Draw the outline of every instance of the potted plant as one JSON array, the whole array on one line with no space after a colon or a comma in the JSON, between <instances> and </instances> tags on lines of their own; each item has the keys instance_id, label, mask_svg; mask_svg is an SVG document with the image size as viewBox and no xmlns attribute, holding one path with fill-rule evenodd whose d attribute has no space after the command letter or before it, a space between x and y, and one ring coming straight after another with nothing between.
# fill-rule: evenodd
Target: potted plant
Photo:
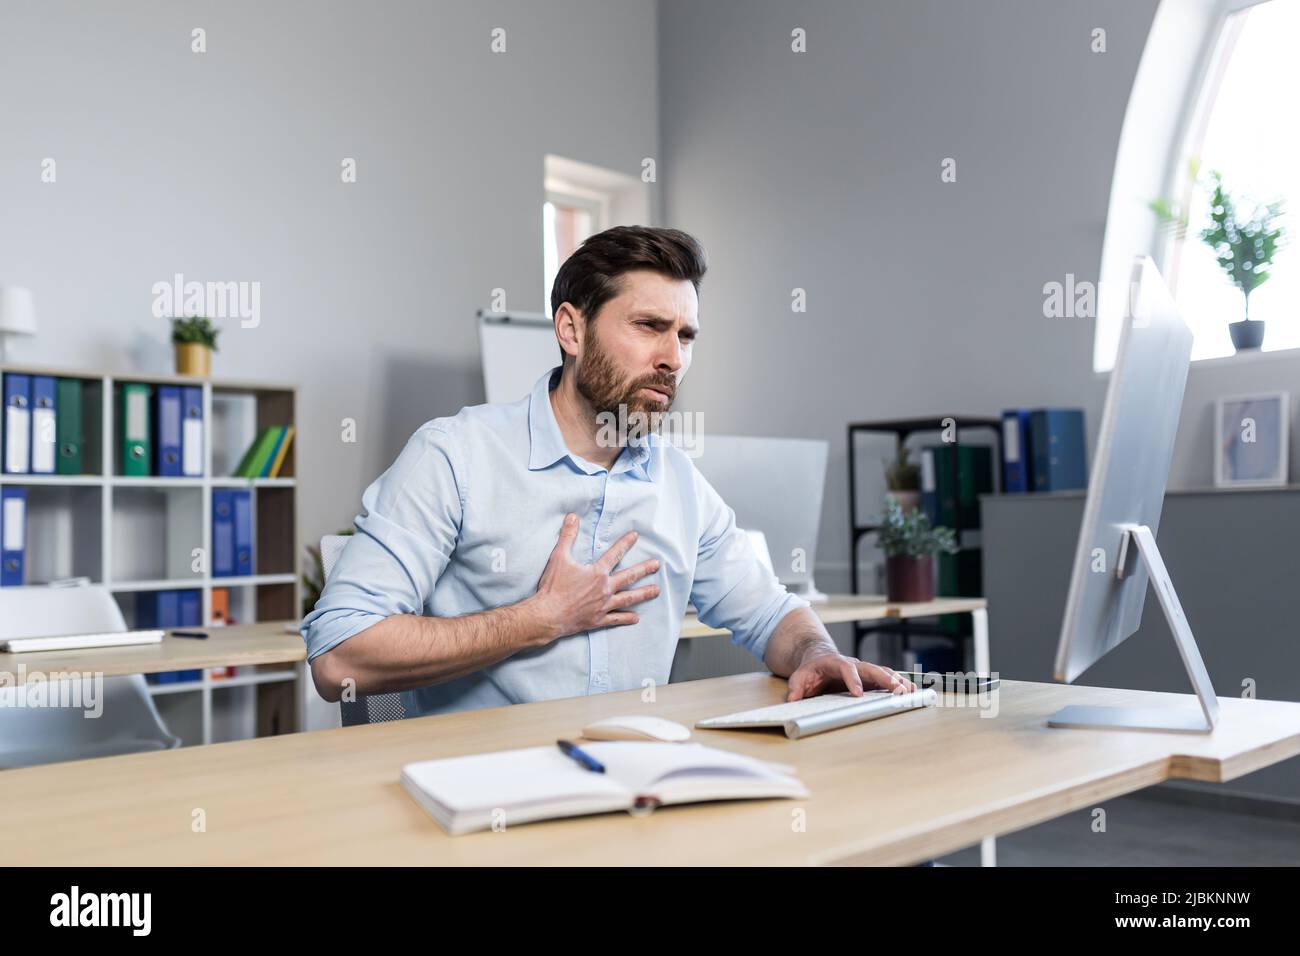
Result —
<instances>
[{"instance_id":1,"label":"potted plant","mask_svg":"<svg viewBox=\"0 0 1300 956\"><path fill-rule=\"evenodd\" d=\"M172 318L172 341L175 347L176 370L178 374L202 377L209 377L211 368L211 353L217 350L216 340L219 331L208 317L196 317Z\"/></svg>"},{"instance_id":2,"label":"potted plant","mask_svg":"<svg viewBox=\"0 0 1300 956\"><path fill-rule=\"evenodd\" d=\"M918 508L905 513L896 500L887 500L885 514L881 517L878 533L878 544L886 557L887 598L892 603L920 602L932 600L935 594L934 575L934 557L940 553L955 553L957 549L954 532L947 527L931 527L928 516Z\"/></svg>"},{"instance_id":3,"label":"potted plant","mask_svg":"<svg viewBox=\"0 0 1300 956\"><path fill-rule=\"evenodd\" d=\"M896 456L892 461L886 460L883 465L887 487L886 499L896 501L905 514L920 506L921 475L919 466L909 460L909 449L900 442L898 446Z\"/></svg>"},{"instance_id":4,"label":"potted plant","mask_svg":"<svg viewBox=\"0 0 1300 956\"><path fill-rule=\"evenodd\" d=\"M1249 298L1252 292L1270 278L1269 268L1285 233L1281 223L1283 217L1281 200L1265 204L1249 203L1249 210L1245 209L1224 186L1220 172L1212 171L1209 175L1211 224L1200 232L1199 238L1213 249L1218 263L1233 284L1244 294L1243 318L1227 326L1236 351L1260 349L1264 337L1265 323L1249 318ZM1181 238L1189 224L1186 211L1179 211L1169 200L1159 199L1149 205L1160 219ZM1193 182L1197 180L1198 165L1193 161L1190 166Z\"/></svg>"}]
</instances>

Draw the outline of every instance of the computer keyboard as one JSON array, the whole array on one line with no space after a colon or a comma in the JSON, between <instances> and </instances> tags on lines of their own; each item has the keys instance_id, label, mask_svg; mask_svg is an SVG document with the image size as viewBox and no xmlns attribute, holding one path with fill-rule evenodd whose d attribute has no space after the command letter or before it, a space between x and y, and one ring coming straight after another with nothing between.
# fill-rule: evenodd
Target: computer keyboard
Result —
<instances>
[{"instance_id":1,"label":"computer keyboard","mask_svg":"<svg viewBox=\"0 0 1300 956\"><path fill-rule=\"evenodd\" d=\"M138 630L132 631L92 634L83 634L4 639L0 641L0 650L15 653L38 651L68 650L156 643L161 642L165 632L161 630Z\"/></svg>"},{"instance_id":2,"label":"computer keyboard","mask_svg":"<svg viewBox=\"0 0 1300 956\"><path fill-rule=\"evenodd\" d=\"M846 693L830 694L788 702L697 721L695 727L705 729L739 729L783 726L787 736L793 739L890 715L933 705L938 697L932 688L901 694L893 694L887 690L869 691L858 697Z\"/></svg>"},{"instance_id":3,"label":"computer keyboard","mask_svg":"<svg viewBox=\"0 0 1300 956\"><path fill-rule=\"evenodd\" d=\"M708 719L699 723L711 726L724 726L757 722L778 723L804 716L841 708L854 703L890 696L888 691L869 691L858 697L845 693L823 695Z\"/></svg>"}]
</instances>

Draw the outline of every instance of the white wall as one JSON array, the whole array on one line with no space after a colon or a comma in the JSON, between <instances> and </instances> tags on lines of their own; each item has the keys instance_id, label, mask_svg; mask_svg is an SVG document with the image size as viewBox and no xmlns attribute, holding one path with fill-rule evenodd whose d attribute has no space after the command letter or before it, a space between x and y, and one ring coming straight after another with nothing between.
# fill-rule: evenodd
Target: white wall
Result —
<instances>
[{"instance_id":1,"label":"white wall","mask_svg":"<svg viewBox=\"0 0 1300 956\"><path fill-rule=\"evenodd\" d=\"M181 271L187 279L260 281L262 324L250 330L228 323L213 369L216 376L285 380L300 384L301 541L349 524L364 485L384 469L419 423L483 399L475 317L498 286L512 308L540 309L542 294L541 208L544 153L551 152L638 174L641 160L658 149L653 0L466 3L239 2L193 6L137 1L109 4L7 1L0 10L0 282L33 287L42 327L38 339L14 341L15 360L74 366L170 369L165 322L151 317L152 284ZM507 54L489 53L490 29L507 29ZM206 27L208 53L190 53L190 30ZM358 183L340 183L342 158L358 159ZM39 181L43 157L57 159L57 183ZM339 440L344 417L357 420L357 444Z\"/></svg>"},{"instance_id":2,"label":"white wall","mask_svg":"<svg viewBox=\"0 0 1300 956\"><path fill-rule=\"evenodd\" d=\"M386 467L419 423L483 400L474 312L501 286L512 308L541 308L543 156L549 152L640 175L641 159L658 151L654 0L564 0L469 3L234 2L188 5L138 0L108 4L5 0L0 18L0 283L33 287L42 328L38 339L15 341L13 360L95 368L167 370L172 366L164 321L151 317L152 285L180 271L187 279L261 282L261 326L225 329L213 369L216 376L282 380L299 383L300 545L350 524L364 486ZM358 183L340 183L342 158L358 159ZM506 28L506 54L489 53L490 30ZM207 29L207 53L190 52L192 28ZM357 444L340 441L343 418L357 420ZM43 158L56 159L57 182L40 182Z\"/></svg>"},{"instance_id":3,"label":"white wall","mask_svg":"<svg viewBox=\"0 0 1300 956\"><path fill-rule=\"evenodd\" d=\"M848 586L846 422L918 415L995 415L1008 406L1076 405L1085 407L1094 441L1107 379L1092 372L1093 320L1043 318L1043 285L1073 275L1097 281L1117 146L1132 84L1157 5L1153 0L1006 0L999 2L813 0L794 7L776 0L661 1L660 66L665 221L698 234L712 262L701 293L701 333L679 405L703 411L706 426L716 432L821 437L832 444L818 558L822 589ZM1300 380L1300 358L1262 358L1193 367L1170 485L1201 487L1211 482L1212 403L1217 394L1279 388ZM859 457L874 499L883 448ZM791 313L791 289L807 289L808 313ZM805 28L809 52L791 53L791 30ZM940 182L940 162L957 159L957 182ZM1106 29L1107 53L1090 52L1093 28Z\"/></svg>"},{"instance_id":4,"label":"white wall","mask_svg":"<svg viewBox=\"0 0 1300 956\"><path fill-rule=\"evenodd\" d=\"M922 415L996 415L1004 406L1087 404L1094 390L1091 319L1043 319L1043 284L1071 273L1096 282L1114 157L1127 98L1155 6L1153 2L956 3L932 0L862 4L851 0L816 0L793 10L778 0L700 4L662 0L660 65L666 221L696 231L709 250L712 266L701 293L701 326L694 367L680 403L702 409L713 431L825 437L832 448L819 553L822 588L847 586L847 510L845 424L850 421ZM1108 29L1108 53L1090 53L1091 29ZM808 313L791 313L793 287L807 288ZM790 52L790 30L807 30L808 53ZM957 160L957 182L941 183L940 164L948 156ZM862 455L863 469L879 472L879 456Z\"/></svg>"}]
</instances>

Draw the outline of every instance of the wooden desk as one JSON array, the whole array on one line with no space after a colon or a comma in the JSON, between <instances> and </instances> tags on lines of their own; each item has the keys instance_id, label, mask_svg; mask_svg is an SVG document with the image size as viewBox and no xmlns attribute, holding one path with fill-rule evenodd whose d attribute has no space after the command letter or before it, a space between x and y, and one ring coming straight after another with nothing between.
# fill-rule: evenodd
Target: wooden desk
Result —
<instances>
[{"instance_id":1,"label":"wooden desk","mask_svg":"<svg viewBox=\"0 0 1300 956\"><path fill-rule=\"evenodd\" d=\"M71 670L97 672L107 677L216 667L284 663L301 664L300 673L307 677L305 646L300 634L284 631L284 621L225 627L196 628L210 633L207 640L165 637L162 644L18 654L0 653L0 672L13 673L17 683L23 683L22 670L46 673ZM982 673L987 672L987 602L982 598L939 598L925 603L891 603L881 596L832 594L827 601L811 605L825 624L892 618L911 618L953 613L971 613L976 621L976 670ZM689 639L729 634L725 629L712 628L700 622L694 613L685 615L681 637Z\"/></svg>"},{"instance_id":2,"label":"wooden desk","mask_svg":"<svg viewBox=\"0 0 1300 956\"><path fill-rule=\"evenodd\" d=\"M620 813L511 827L451 838L401 789L397 776L406 761L552 743L600 717L632 712L651 713L691 725L697 718L780 701L787 685L771 676L749 674L659 687L655 704L642 703L640 690L176 750L0 772L0 859L9 864L78 865L301 864L623 864L909 864L974 844L987 834L1012 831L1170 779L1228 780L1300 753L1300 703L1222 698L1220 727L1210 736L1047 728L1046 716L1068 703L1127 705L1193 704L1189 696L1005 681L994 718L971 707L941 706L791 742L778 732L694 731L699 742L793 764L813 795L809 799L718 803L664 808L642 819ZM207 832L191 832L194 809L205 811Z\"/></svg>"},{"instance_id":3,"label":"wooden desk","mask_svg":"<svg viewBox=\"0 0 1300 956\"><path fill-rule=\"evenodd\" d=\"M828 600L811 604L812 608L825 624L888 619L906 619L956 613L968 613L972 615L975 667L976 673L985 674L989 671L987 602L984 598L952 598L938 597L929 602L909 603L890 602L882 596L843 594L829 594ZM687 613L681 638L696 638L728 634L726 630L712 628L700 622L694 613Z\"/></svg>"},{"instance_id":4,"label":"wooden desk","mask_svg":"<svg viewBox=\"0 0 1300 956\"><path fill-rule=\"evenodd\" d=\"M301 635L284 631L284 621L201 629L210 634L207 640L165 637L162 644L18 654L0 653L0 673L12 675L12 683L24 683L26 673L69 671L99 673L106 677L220 667L294 663L296 678L294 701L295 726L299 731L306 728L307 702L315 692ZM832 594L827 601L811 605L825 623L931 616L949 613L971 613L974 621L975 664L978 673L988 673L987 602L981 598L940 598L924 603L888 603L884 597L840 594ZM682 638L696 638L723 635L728 631L707 627L692 612L684 618Z\"/></svg>"},{"instance_id":5,"label":"wooden desk","mask_svg":"<svg viewBox=\"0 0 1300 956\"><path fill-rule=\"evenodd\" d=\"M293 709L296 729L304 729L307 695L315 692L306 663L305 645L301 635L285 631L283 621L224 627L184 628L180 630L202 630L210 635L207 639L177 638L167 634L161 643L107 648L22 653L18 654L0 653L0 673L11 675L13 684L24 684L27 674L38 672L46 675L71 671L101 674L106 677L235 666L246 666L293 663L296 677ZM214 685L226 682L217 679Z\"/></svg>"}]
</instances>

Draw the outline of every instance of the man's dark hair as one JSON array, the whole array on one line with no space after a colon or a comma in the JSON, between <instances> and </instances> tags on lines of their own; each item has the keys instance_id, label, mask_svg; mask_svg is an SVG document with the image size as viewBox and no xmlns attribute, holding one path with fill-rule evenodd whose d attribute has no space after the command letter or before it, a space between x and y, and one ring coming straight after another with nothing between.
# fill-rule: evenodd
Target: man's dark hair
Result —
<instances>
[{"instance_id":1,"label":"man's dark hair","mask_svg":"<svg viewBox=\"0 0 1300 956\"><path fill-rule=\"evenodd\" d=\"M650 270L675 279L692 281L697 293L707 267L705 253L700 243L688 233L676 229L639 226L616 226L587 238L561 266L554 282L551 295L552 320L562 303L568 302L580 312L588 324L597 315L603 305L622 291L622 274L637 270ZM562 361L568 358L561 347Z\"/></svg>"}]
</instances>

